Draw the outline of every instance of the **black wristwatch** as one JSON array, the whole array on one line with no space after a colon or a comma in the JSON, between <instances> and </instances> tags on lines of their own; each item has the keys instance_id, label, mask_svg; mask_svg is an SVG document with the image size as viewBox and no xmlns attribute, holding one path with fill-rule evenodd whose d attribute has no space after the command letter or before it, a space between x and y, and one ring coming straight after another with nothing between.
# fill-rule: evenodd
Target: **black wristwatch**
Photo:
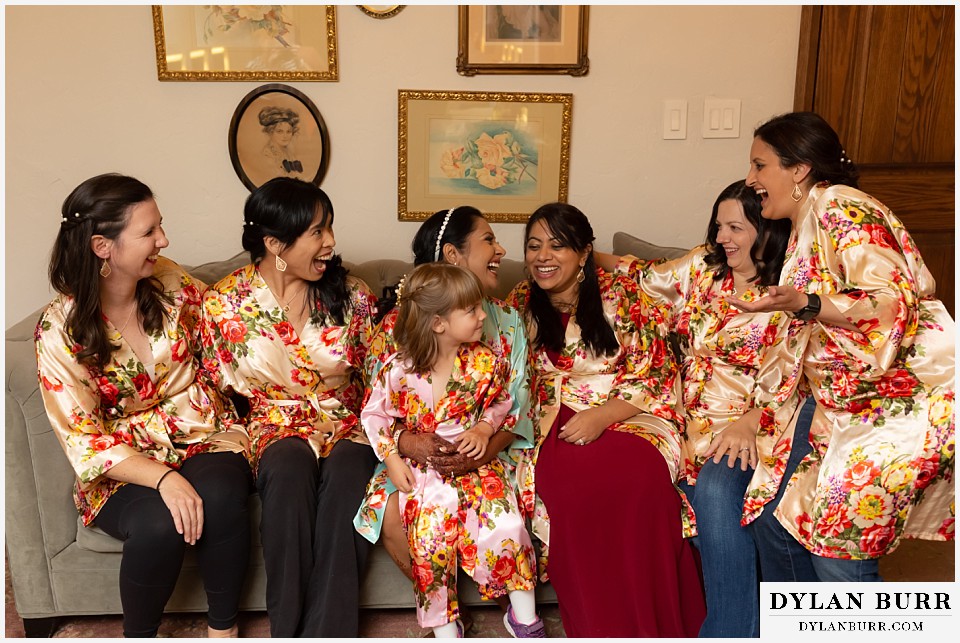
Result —
<instances>
[{"instance_id":1,"label":"black wristwatch","mask_svg":"<svg viewBox=\"0 0 960 643\"><path fill-rule=\"evenodd\" d=\"M807 294L807 305L792 314L795 318L805 322L813 319L820 313L821 307L821 302L820 297L816 294Z\"/></svg>"}]
</instances>

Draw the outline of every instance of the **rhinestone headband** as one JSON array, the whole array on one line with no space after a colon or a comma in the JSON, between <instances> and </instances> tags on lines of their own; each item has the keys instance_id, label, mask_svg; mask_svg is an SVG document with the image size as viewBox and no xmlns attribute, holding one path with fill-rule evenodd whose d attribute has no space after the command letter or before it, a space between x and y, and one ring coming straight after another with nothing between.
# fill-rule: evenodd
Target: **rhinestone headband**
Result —
<instances>
[{"instance_id":1,"label":"rhinestone headband","mask_svg":"<svg viewBox=\"0 0 960 643\"><path fill-rule=\"evenodd\" d=\"M456 208L452 207L447 212L440 228L436 243L435 252L435 261L439 261L440 257L440 253L443 234L452 214Z\"/></svg>"}]
</instances>

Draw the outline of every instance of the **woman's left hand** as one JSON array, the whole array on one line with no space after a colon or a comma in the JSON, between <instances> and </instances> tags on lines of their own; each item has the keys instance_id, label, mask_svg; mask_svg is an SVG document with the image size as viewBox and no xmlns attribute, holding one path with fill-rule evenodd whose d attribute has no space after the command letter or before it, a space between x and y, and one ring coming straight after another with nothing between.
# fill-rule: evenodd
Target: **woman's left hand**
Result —
<instances>
[{"instance_id":1,"label":"woman's left hand","mask_svg":"<svg viewBox=\"0 0 960 643\"><path fill-rule=\"evenodd\" d=\"M796 290L789 286L769 286L767 294L754 301L747 301L734 297L727 297L726 301L737 309L747 312L764 312L785 311L791 313L801 310L807 305L807 295Z\"/></svg>"},{"instance_id":2,"label":"woman's left hand","mask_svg":"<svg viewBox=\"0 0 960 643\"><path fill-rule=\"evenodd\" d=\"M727 455L727 466L732 469L739 458L741 471L746 471L748 466L755 469L758 461L756 437L761 411L758 407L749 411L725 428L713 439L704 455L708 459L712 456L715 464L719 464L723 457Z\"/></svg>"},{"instance_id":3,"label":"woman's left hand","mask_svg":"<svg viewBox=\"0 0 960 643\"><path fill-rule=\"evenodd\" d=\"M601 407L594 407L578 412L562 427L558 436L562 440L582 446L597 440L609 424Z\"/></svg>"}]
</instances>

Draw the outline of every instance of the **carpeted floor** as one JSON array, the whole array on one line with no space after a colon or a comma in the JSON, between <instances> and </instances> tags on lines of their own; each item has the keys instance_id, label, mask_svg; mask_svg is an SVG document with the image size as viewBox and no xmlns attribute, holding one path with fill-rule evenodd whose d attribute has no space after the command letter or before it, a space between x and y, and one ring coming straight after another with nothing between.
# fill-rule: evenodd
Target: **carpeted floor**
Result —
<instances>
[{"instance_id":1,"label":"carpeted floor","mask_svg":"<svg viewBox=\"0 0 960 643\"><path fill-rule=\"evenodd\" d=\"M894 553L881 559L881 574L887 582L909 581L922 582L955 581L955 544L951 542L904 541ZM366 638L424 638L430 633L418 627L414 610L385 610L362 610L360 636ZM62 619L53 636L57 638L122 638L121 616L89 616ZM466 635L472 638L509 638L502 624L502 613L498 606L472 607L470 613L473 623ZM170 614L165 617L160 630L160 637L196 638L205 636L206 628L204 614ZM8 570L5 564L5 637L17 638L25 636L22 623L16 611ZM246 612L241 615L239 624L241 637L268 638L269 630L266 614L262 612ZM546 624L547 636L553 638L565 637L557 605L546 605L539 608Z\"/></svg>"}]
</instances>

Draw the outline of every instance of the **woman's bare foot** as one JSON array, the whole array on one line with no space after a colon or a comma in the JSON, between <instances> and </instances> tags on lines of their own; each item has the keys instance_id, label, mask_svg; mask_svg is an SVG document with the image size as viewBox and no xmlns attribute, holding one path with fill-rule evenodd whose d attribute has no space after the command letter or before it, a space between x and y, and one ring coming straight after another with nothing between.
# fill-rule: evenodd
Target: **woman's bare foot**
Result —
<instances>
[{"instance_id":1,"label":"woman's bare foot","mask_svg":"<svg viewBox=\"0 0 960 643\"><path fill-rule=\"evenodd\" d=\"M238 638L238 627L236 624L230 628L222 630L214 629L208 626L208 638Z\"/></svg>"}]
</instances>

